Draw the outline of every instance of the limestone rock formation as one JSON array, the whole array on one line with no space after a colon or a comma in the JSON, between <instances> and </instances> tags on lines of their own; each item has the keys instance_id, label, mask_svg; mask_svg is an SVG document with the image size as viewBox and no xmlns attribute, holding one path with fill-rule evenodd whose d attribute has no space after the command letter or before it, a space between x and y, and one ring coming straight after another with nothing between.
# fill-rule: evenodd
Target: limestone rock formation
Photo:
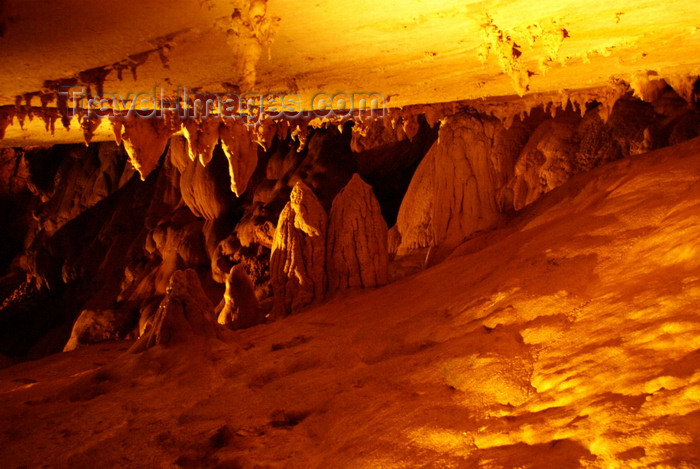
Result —
<instances>
[{"instance_id":1,"label":"limestone rock formation","mask_svg":"<svg viewBox=\"0 0 700 469\"><path fill-rule=\"evenodd\" d=\"M302 181L307 186L311 188L325 210L329 211L333 200L340 190L345 186L356 171L356 161L349 147L351 139L351 132L340 133L336 128L331 128L326 131L313 133L309 138L306 148L306 155L304 159L290 176L290 187L298 181Z\"/></svg>"},{"instance_id":2,"label":"limestone rock formation","mask_svg":"<svg viewBox=\"0 0 700 469\"><path fill-rule=\"evenodd\" d=\"M373 187L373 191L379 202L385 219L389 225L395 224L403 195L406 191L416 168L437 138L438 132L436 122L420 115L416 121L410 120L411 125L417 121L418 128L417 133L410 140L404 131L403 117L395 117L391 114L383 119L366 120L356 123L352 130L352 137L350 145L357 163L357 173L361 175L362 179Z\"/></svg>"},{"instance_id":3,"label":"limestone rock formation","mask_svg":"<svg viewBox=\"0 0 700 469\"><path fill-rule=\"evenodd\" d=\"M226 278L226 288L223 300L218 310L218 323L227 326L232 329L237 329L250 327L259 324L263 321L263 315L257 300L253 283L241 264L236 264L230 271Z\"/></svg>"},{"instance_id":4,"label":"limestone rock formation","mask_svg":"<svg viewBox=\"0 0 700 469\"><path fill-rule=\"evenodd\" d=\"M256 296L260 300L269 297L271 293L269 264L270 260L270 249L257 244L252 244L248 246L242 246L236 234L232 234L220 241L212 254L211 263L212 278L215 282L225 284L232 268L238 265L242 266L252 283Z\"/></svg>"},{"instance_id":5,"label":"limestone rock formation","mask_svg":"<svg viewBox=\"0 0 700 469\"><path fill-rule=\"evenodd\" d=\"M327 238L327 263L329 291L352 287L361 287L366 288L387 284L388 267L387 226L382 216L380 207L371 187L362 180L356 173L347 185L334 199L330 213Z\"/></svg>"},{"instance_id":6,"label":"limestone rock formation","mask_svg":"<svg viewBox=\"0 0 700 469\"><path fill-rule=\"evenodd\" d=\"M221 140L223 149L229 162L229 172L231 185L231 189L237 196L241 196L246 189L249 181L257 165L258 159L258 144L254 142L245 124L235 119L225 119L219 130L219 136Z\"/></svg>"},{"instance_id":7,"label":"limestone rock formation","mask_svg":"<svg viewBox=\"0 0 700 469\"><path fill-rule=\"evenodd\" d=\"M645 91L658 98L653 105L627 97L616 101L606 122L600 115L597 108L593 108L581 118L569 108L555 117L542 121L530 136L528 141L518 157L513 175L504 190L512 192L512 207L518 210L538 199L541 195L561 185L574 175L611 161L640 154L678 139L683 140L698 135L692 124L689 129L684 124L693 120L695 113L688 113L684 100L670 89L671 96L657 91ZM659 120L659 115L669 116Z\"/></svg>"},{"instance_id":8,"label":"limestone rock formation","mask_svg":"<svg viewBox=\"0 0 700 469\"><path fill-rule=\"evenodd\" d=\"M157 345L170 346L186 343L199 338L217 337L218 333L216 321L213 315L214 307L204 292L196 272L191 269L175 271L170 279L165 297L160 304L151 328L145 334L132 348L132 352L140 352Z\"/></svg>"},{"instance_id":9,"label":"limestone rock formation","mask_svg":"<svg viewBox=\"0 0 700 469\"><path fill-rule=\"evenodd\" d=\"M209 116L205 118L195 119L187 119L183 120L182 127L183 133L188 143L188 150L189 158L193 161L199 161L203 167L211 161L214 149L219 139L219 128L221 120L213 116Z\"/></svg>"},{"instance_id":10,"label":"limestone rock formation","mask_svg":"<svg viewBox=\"0 0 700 469\"><path fill-rule=\"evenodd\" d=\"M126 315L117 310L111 309L95 311L91 309L87 309L82 311L72 328L71 335L63 350L65 352L75 350L82 345L109 340L116 340L125 338L124 332L134 325L130 323L134 319Z\"/></svg>"},{"instance_id":11,"label":"limestone rock formation","mask_svg":"<svg viewBox=\"0 0 700 469\"><path fill-rule=\"evenodd\" d=\"M515 167L515 178L512 186L513 194L513 206L517 210L539 198L542 194L549 191L562 184L577 172L574 156L575 152L575 143L574 139L577 121L573 116L559 117L545 121L534 132L521 154Z\"/></svg>"},{"instance_id":12,"label":"limestone rock formation","mask_svg":"<svg viewBox=\"0 0 700 469\"><path fill-rule=\"evenodd\" d=\"M290 199L280 215L272 246L270 270L274 299L273 314L277 316L296 312L316 300L323 299L326 289L325 250L327 222L327 216L323 208L311 189L301 182L297 182L292 190Z\"/></svg>"},{"instance_id":13,"label":"limestone rock formation","mask_svg":"<svg viewBox=\"0 0 700 469\"><path fill-rule=\"evenodd\" d=\"M145 252L156 255L161 261L160 267L153 271L154 292L163 293L173 273L184 266L193 267L205 266L209 262L203 245L202 234L202 221L196 219L185 209L180 209L174 213L172 217L159 223L146 237Z\"/></svg>"},{"instance_id":14,"label":"limestone rock formation","mask_svg":"<svg viewBox=\"0 0 700 469\"><path fill-rule=\"evenodd\" d=\"M40 164L57 165L54 172L47 177L44 184L33 184L31 190L41 197L43 203L35 210L34 217L38 223L42 236L48 236L54 233L64 225L123 186L134 173L126 162L126 154L112 143L106 143L96 147L70 146L66 156L50 151L48 155L37 152L28 155L31 164L36 167ZM49 157L55 161L49 162Z\"/></svg>"},{"instance_id":15,"label":"limestone rock formation","mask_svg":"<svg viewBox=\"0 0 700 469\"><path fill-rule=\"evenodd\" d=\"M192 212L193 214L206 220L215 220L225 216L231 208L233 197L228 187L229 181L226 175L226 161L220 149L214 154L209 155L208 165L204 166L197 160L190 160L187 156L187 144L184 138L175 136L171 140L168 154L171 161L178 169L180 174L179 184L182 200Z\"/></svg>"},{"instance_id":16,"label":"limestone rock formation","mask_svg":"<svg viewBox=\"0 0 700 469\"><path fill-rule=\"evenodd\" d=\"M453 248L473 232L490 227L499 220L499 209L496 202L496 171L492 157L492 142L497 129L502 125L493 119L481 118L466 114L458 114L451 118L441 127L438 140L429 151L416 170L400 208L396 226L401 239L398 249L398 254L405 254L414 249L440 246L446 249Z\"/></svg>"},{"instance_id":17,"label":"limestone rock formation","mask_svg":"<svg viewBox=\"0 0 700 469\"><path fill-rule=\"evenodd\" d=\"M123 120L123 126L124 130L121 134L121 139L128 154L131 163L138 172L143 180L154 170L157 165L160 157L165 149L167 143L172 131L163 119L155 118L143 118L135 115L131 115Z\"/></svg>"}]
</instances>

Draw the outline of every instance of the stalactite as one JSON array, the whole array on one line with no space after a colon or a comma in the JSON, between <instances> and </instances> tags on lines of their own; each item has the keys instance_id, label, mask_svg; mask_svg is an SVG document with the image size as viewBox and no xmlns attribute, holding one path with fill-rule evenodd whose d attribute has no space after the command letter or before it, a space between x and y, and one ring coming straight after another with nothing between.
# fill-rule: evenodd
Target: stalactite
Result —
<instances>
[{"instance_id":1,"label":"stalactite","mask_svg":"<svg viewBox=\"0 0 700 469\"><path fill-rule=\"evenodd\" d=\"M162 119L148 119L133 115L125 118L123 122L124 131L121 137L132 164L140 174L142 181L146 178L157 165L160 157L165 149L168 139L172 132L166 125Z\"/></svg>"},{"instance_id":2,"label":"stalactite","mask_svg":"<svg viewBox=\"0 0 700 469\"><path fill-rule=\"evenodd\" d=\"M253 141L249 131L245 124L236 119L224 119L224 123L219 127L219 136L221 140L223 149L229 162L229 173L231 181L231 190L239 197L245 192L249 180L257 166L258 158L257 154L258 150L258 144Z\"/></svg>"},{"instance_id":3,"label":"stalactite","mask_svg":"<svg viewBox=\"0 0 700 469\"><path fill-rule=\"evenodd\" d=\"M182 121L182 127L183 133L188 143L188 148L189 156L192 161L198 160L202 166L205 166L211 161L214 149L219 139L219 127L222 121L216 116L208 116L208 117L196 119L186 119Z\"/></svg>"}]
</instances>

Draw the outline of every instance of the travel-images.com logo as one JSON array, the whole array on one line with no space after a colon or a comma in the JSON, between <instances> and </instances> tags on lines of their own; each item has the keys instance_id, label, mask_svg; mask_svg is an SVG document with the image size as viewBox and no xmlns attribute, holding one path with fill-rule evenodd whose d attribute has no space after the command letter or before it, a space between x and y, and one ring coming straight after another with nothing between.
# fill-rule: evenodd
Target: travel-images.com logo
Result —
<instances>
[{"instance_id":1,"label":"travel-images.com logo","mask_svg":"<svg viewBox=\"0 0 700 469\"><path fill-rule=\"evenodd\" d=\"M79 116L89 119L104 119L135 116L146 118L178 117L182 119L195 118L221 118L238 119L248 125L255 125L266 119L328 118L363 117L383 118L386 113L386 101L380 93L337 93L332 95L324 92L317 93L310 100L307 106L303 106L303 99L296 93L217 93L191 92L186 88L179 86L176 97L167 96L162 88L156 87L153 93L129 93L125 98L119 93L103 93L92 96L87 88L63 86L58 88L59 106L65 107L67 117Z\"/></svg>"}]
</instances>

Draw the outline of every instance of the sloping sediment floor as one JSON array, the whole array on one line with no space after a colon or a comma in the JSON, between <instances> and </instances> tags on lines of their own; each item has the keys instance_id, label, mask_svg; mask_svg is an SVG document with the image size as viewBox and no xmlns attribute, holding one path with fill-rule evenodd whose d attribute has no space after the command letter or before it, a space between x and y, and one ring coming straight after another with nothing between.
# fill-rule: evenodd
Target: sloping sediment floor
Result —
<instances>
[{"instance_id":1,"label":"sloping sediment floor","mask_svg":"<svg viewBox=\"0 0 700 469\"><path fill-rule=\"evenodd\" d=\"M155 348L139 354L127 353L130 342L101 344L0 370L0 459L3 467L264 467L383 468L416 467L700 467L700 143L698 139L614 163L575 177L518 214L506 226L471 239L439 265L376 290L348 292L310 310L277 322L230 334L230 341L199 340L174 348Z\"/></svg>"}]
</instances>

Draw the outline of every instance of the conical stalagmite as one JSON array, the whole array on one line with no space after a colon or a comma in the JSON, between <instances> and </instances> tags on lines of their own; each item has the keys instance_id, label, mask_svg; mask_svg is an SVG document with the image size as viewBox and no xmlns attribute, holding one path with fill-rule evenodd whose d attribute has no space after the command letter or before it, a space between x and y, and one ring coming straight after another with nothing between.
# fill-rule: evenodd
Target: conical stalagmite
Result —
<instances>
[{"instance_id":1,"label":"conical stalagmite","mask_svg":"<svg viewBox=\"0 0 700 469\"><path fill-rule=\"evenodd\" d=\"M380 207L371 187L362 180L358 174L354 174L351 180L334 199L330 214L327 241L327 258L329 291L351 287L373 287L387 284L388 267L387 226L382 216Z\"/></svg>"},{"instance_id":2,"label":"conical stalagmite","mask_svg":"<svg viewBox=\"0 0 700 469\"><path fill-rule=\"evenodd\" d=\"M145 334L132 348L132 352L140 352L157 345L170 346L190 342L196 338L217 337L217 325L213 313L214 308L204 292L196 272L190 268L184 271L178 270L172 275L165 297L160 304L152 326Z\"/></svg>"},{"instance_id":3,"label":"conical stalagmite","mask_svg":"<svg viewBox=\"0 0 700 469\"><path fill-rule=\"evenodd\" d=\"M312 302L323 298L326 288L325 253L327 215L312 190L301 182L297 182L290 195L290 200L281 212L274 237L271 254L270 271L274 297L273 315L282 315L296 312Z\"/></svg>"},{"instance_id":4,"label":"conical stalagmite","mask_svg":"<svg viewBox=\"0 0 700 469\"><path fill-rule=\"evenodd\" d=\"M400 208L396 226L401 238L398 254L409 252L413 249L439 246L447 250L455 247L473 232L490 227L499 219L499 209L496 202L496 157L492 153L492 146L495 133L500 124L493 119L483 118L462 114L450 118L440 129L439 137L419 165L410 184Z\"/></svg>"},{"instance_id":5,"label":"conical stalagmite","mask_svg":"<svg viewBox=\"0 0 700 469\"><path fill-rule=\"evenodd\" d=\"M229 162L229 171L231 182L231 189L238 197L245 192L249 181L257 165L258 157L257 158L258 145L252 138L245 124L235 119L225 118L219 129L219 136L221 140L223 149Z\"/></svg>"},{"instance_id":6,"label":"conical stalagmite","mask_svg":"<svg viewBox=\"0 0 700 469\"><path fill-rule=\"evenodd\" d=\"M233 329L245 328L254 326L261 323L263 319L263 315L256 297L253 283L244 268L242 264L236 264L231 270L227 276L225 281L226 287L222 307L218 315L218 320L219 324L226 325Z\"/></svg>"}]
</instances>

